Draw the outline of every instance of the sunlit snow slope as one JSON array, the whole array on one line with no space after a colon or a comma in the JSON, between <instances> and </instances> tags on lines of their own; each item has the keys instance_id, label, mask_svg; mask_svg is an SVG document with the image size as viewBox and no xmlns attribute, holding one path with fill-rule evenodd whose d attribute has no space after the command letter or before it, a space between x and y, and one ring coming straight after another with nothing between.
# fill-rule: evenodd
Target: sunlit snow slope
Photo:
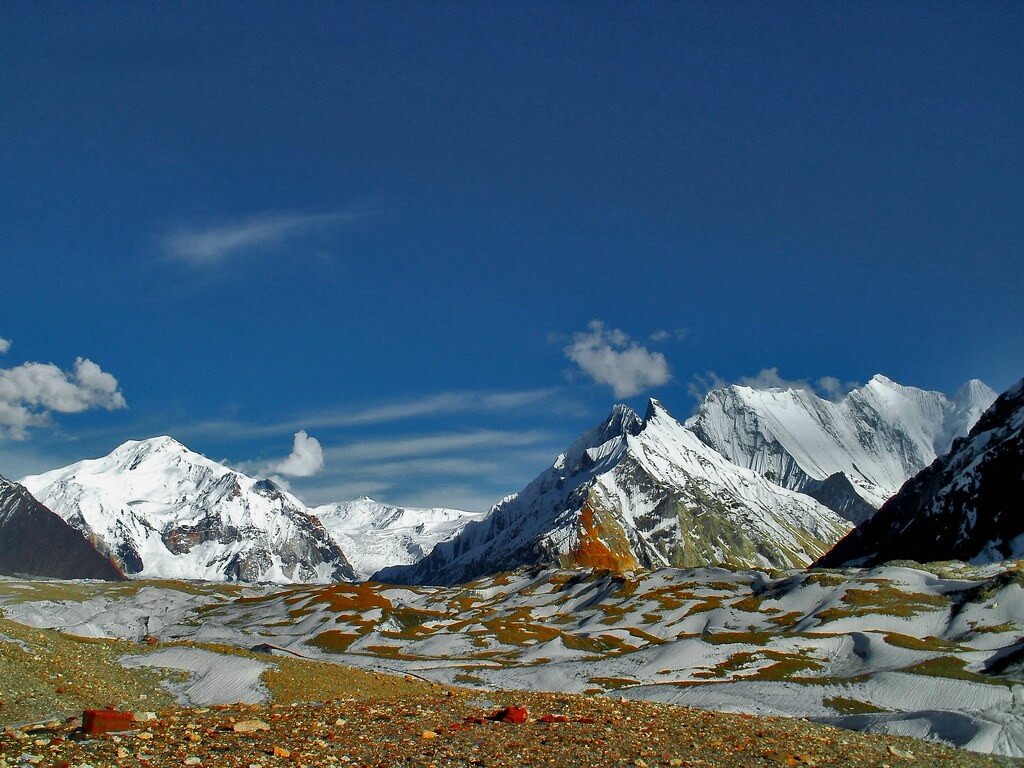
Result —
<instances>
[{"instance_id":1,"label":"sunlit snow slope","mask_svg":"<svg viewBox=\"0 0 1024 768\"><path fill-rule=\"evenodd\" d=\"M379 570L388 566L410 565L422 559L437 543L453 538L471 521L481 519L485 514L444 508L415 508L391 506L365 497L360 499L315 507L310 511L318 517L349 558L359 578L366 579Z\"/></svg>"},{"instance_id":2,"label":"sunlit snow slope","mask_svg":"<svg viewBox=\"0 0 1024 768\"><path fill-rule=\"evenodd\" d=\"M686 423L701 439L731 461L751 469L785 487L807 493L855 523L867 518L902 486L905 481L948 450L954 438L965 435L997 395L983 383L972 379L952 399L941 393L903 386L879 374L861 388L854 389L838 402L828 401L803 388L756 389L737 385L709 391L697 414Z\"/></svg>"}]
</instances>

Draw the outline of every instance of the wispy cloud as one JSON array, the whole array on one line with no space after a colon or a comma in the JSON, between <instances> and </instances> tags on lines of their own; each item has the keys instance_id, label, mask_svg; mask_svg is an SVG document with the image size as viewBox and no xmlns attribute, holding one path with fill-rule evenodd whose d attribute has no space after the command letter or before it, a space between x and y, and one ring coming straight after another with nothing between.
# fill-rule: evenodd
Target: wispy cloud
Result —
<instances>
[{"instance_id":1,"label":"wispy cloud","mask_svg":"<svg viewBox=\"0 0 1024 768\"><path fill-rule=\"evenodd\" d=\"M303 213L289 212L267 213L239 220L206 226L181 226L163 235L160 243L168 258L195 267L205 267L220 264L229 259L262 253L311 235L328 232L342 224L356 220L360 214L348 210L323 213Z\"/></svg>"},{"instance_id":2,"label":"wispy cloud","mask_svg":"<svg viewBox=\"0 0 1024 768\"><path fill-rule=\"evenodd\" d=\"M443 432L426 435L409 435L386 439L359 440L325 449L326 471L315 480L303 482L297 490L308 503L329 503L360 495L374 495L383 501L416 506L446 506L482 510L525 483L554 459L557 444L565 440L544 431L477 430L470 432ZM444 498L439 488L459 488L458 494Z\"/></svg>"},{"instance_id":3,"label":"wispy cloud","mask_svg":"<svg viewBox=\"0 0 1024 768\"><path fill-rule=\"evenodd\" d=\"M485 447L497 449L534 445L550 437L546 432L535 430L520 432L496 430L478 430L464 433L444 433L391 439L369 440L354 442L328 449L327 456L331 461L346 462L355 460L361 462L435 455Z\"/></svg>"},{"instance_id":4,"label":"wispy cloud","mask_svg":"<svg viewBox=\"0 0 1024 768\"><path fill-rule=\"evenodd\" d=\"M664 355L659 352L652 352L632 339L623 330L608 328L601 320L594 320L589 323L587 331L574 333L572 343L564 348L564 354L578 366L580 370L594 381L611 387L616 397L629 397L637 394L648 388L665 384L672 379L671 370Z\"/></svg>"},{"instance_id":5,"label":"wispy cloud","mask_svg":"<svg viewBox=\"0 0 1024 768\"><path fill-rule=\"evenodd\" d=\"M300 429L319 430L376 425L454 413L468 413L485 414L516 410L551 401L560 390L551 388L530 390L501 392L461 391L442 393L400 401L349 408L334 408L300 414L290 419L268 424L259 424L230 420L217 420L184 424L169 431L173 434L186 436L209 435L234 439L255 438L294 432Z\"/></svg>"},{"instance_id":6,"label":"wispy cloud","mask_svg":"<svg viewBox=\"0 0 1024 768\"><path fill-rule=\"evenodd\" d=\"M11 349L12 341L8 339L0 337L0 354L5 354Z\"/></svg>"}]
</instances>

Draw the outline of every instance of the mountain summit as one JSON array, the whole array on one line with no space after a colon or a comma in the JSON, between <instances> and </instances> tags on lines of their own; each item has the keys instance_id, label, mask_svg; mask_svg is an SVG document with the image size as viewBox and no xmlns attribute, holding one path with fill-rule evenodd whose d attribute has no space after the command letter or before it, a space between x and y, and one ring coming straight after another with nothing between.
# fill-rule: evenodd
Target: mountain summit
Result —
<instances>
[{"instance_id":1,"label":"mountain summit","mask_svg":"<svg viewBox=\"0 0 1024 768\"><path fill-rule=\"evenodd\" d=\"M426 558L411 566L383 569L374 578L403 583L455 583L524 565L545 564L627 570L668 565L686 567L716 563L760 567L798 567L808 564L848 530L850 525L814 500L771 483L756 472L733 465L675 420L659 402L651 400L643 419L625 405L616 405L604 422L583 434L525 489L499 502L482 521L469 523L455 539L438 544Z\"/></svg>"},{"instance_id":2,"label":"mountain summit","mask_svg":"<svg viewBox=\"0 0 1024 768\"><path fill-rule=\"evenodd\" d=\"M356 577L354 571L335 541L300 501L268 480L256 480L191 451L171 437L126 442L106 457L79 462L68 467L23 479L23 484L40 500L114 559L126 573L143 577L278 582L326 582Z\"/></svg>"},{"instance_id":3,"label":"mountain summit","mask_svg":"<svg viewBox=\"0 0 1024 768\"><path fill-rule=\"evenodd\" d=\"M912 476L948 450L955 438L965 435L997 395L983 383L975 379L964 385L952 399L943 394L900 385L885 376L876 375L864 386L853 390L836 402L822 398L807 389L795 387L762 389L733 385L708 392L697 414L686 422L700 439L732 462L751 469L784 487L807 493L855 523L867 518Z\"/></svg>"}]
</instances>

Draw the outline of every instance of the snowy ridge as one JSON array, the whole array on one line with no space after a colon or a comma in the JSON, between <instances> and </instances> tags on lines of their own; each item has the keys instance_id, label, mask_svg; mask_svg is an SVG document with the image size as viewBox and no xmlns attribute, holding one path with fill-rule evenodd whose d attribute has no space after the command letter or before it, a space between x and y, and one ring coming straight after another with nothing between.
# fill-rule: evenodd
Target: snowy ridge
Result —
<instances>
[{"instance_id":1,"label":"snowy ridge","mask_svg":"<svg viewBox=\"0 0 1024 768\"><path fill-rule=\"evenodd\" d=\"M783 489L754 472L732 464L707 446L668 413L660 403L652 400L644 420L626 406L616 405L604 423L584 434L544 472L523 490L497 504L484 520L469 523L455 539L438 544L428 556L412 567L382 569L374 578L403 583L456 583L487 574L538 563L623 570L670 565L681 567L721 563L739 566L778 567L804 566L827 549L850 528L848 523L807 496Z\"/></svg>"},{"instance_id":2,"label":"snowy ridge","mask_svg":"<svg viewBox=\"0 0 1024 768\"><path fill-rule=\"evenodd\" d=\"M822 560L822 564L871 564L893 559L910 559L920 561L957 559L985 563L1024 557L1024 521L1020 514L1020 501L1024 496L1024 379L1004 394L981 416L967 437L956 441L951 451L914 476L873 518L862 524Z\"/></svg>"},{"instance_id":3,"label":"snowy ridge","mask_svg":"<svg viewBox=\"0 0 1024 768\"><path fill-rule=\"evenodd\" d=\"M444 508L416 508L392 506L365 497L360 499L315 507L311 511L323 524L349 558L358 578L365 580L386 566L409 565L419 561L438 543L453 538L471 521L481 519L485 513L476 513Z\"/></svg>"},{"instance_id":4,"label":"snowy ridge","mask_svg":"<svg viewBox=\"0 0 1024 768\"><path fill-rule=\"evenodd\" d=\"M735 385L709 392L696 415L686 423L703 441L731 461L760 473L784 487L809 493L825 501L818 491L824 482L841 472L848 482L847 496L837 494L834 480L829 505L857 523L872 511L848 496L854 492L873 509L897 492L906 480L949 449L955 437L964 436L995 398L995 393L979 380L969 381L952 399L941 393L903 386L879 374L862 387L853 390L838 402L828 401L803 388L756 389ZM839 509L844 498L849 509Z\"/></svg>"},{"instance_id":5,"label":"snowy ridge","mask_svg":"<svg viewBox=\"0 0 1024 768\"><path fill-rule=\"evenodd\" d=\"M103 458L82 461L65 468L24 478L22 482L36 497L116 560L126 573L140 577L283 582L326 582L355 576L341 549L300 501L271 482L247 477L188 449L168 436L139 441L128 441Z\"/></svg>"}]
</instances>

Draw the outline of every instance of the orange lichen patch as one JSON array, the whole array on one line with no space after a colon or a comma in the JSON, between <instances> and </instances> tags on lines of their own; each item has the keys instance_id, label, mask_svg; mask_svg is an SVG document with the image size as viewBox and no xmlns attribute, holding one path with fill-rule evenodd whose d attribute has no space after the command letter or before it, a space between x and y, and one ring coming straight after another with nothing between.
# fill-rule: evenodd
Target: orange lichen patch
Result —
<instances>
[{"instance_id":1,"label":"orange lichen patch","mask_svg":"<svg viewBox=\"0 0 1024 768\"><path fill-rule=\"evenodd\" d=\"M380 594L374 586L368 583L358 584L339 584L328 587L320 591L307 605L325 604L333 611L339 613L369 611L376 607L388 612L392 607L391 602Z\"/></svg>"},{"instance_id":2,"label":"orange lichen patch","mask_svg":"<svg viewBox=\"0 0 1024 768\"><path fill-rule=\"evenodd\" d=\"M360 635L353 633L344 633L337 630L327 630L306 641L306 644L316 647L328 652L337 653L341 653L347 651L349 647Z\"/></svg>"},{"instance_id":3,"label":"orange lichen patch","mask_svg":"<svg viewBox=\"0 0 1024 768\"><path fill-rule=\"evenodd\" d=\"M569 554L563 557L563 567L579 567L605 569L615 572L629 571L638 569L640 564L630 549L624 531L610 520L597 518L591 506L588 502L583 507L579 522L578 542Z\"/></svg>"}]
</instances>

